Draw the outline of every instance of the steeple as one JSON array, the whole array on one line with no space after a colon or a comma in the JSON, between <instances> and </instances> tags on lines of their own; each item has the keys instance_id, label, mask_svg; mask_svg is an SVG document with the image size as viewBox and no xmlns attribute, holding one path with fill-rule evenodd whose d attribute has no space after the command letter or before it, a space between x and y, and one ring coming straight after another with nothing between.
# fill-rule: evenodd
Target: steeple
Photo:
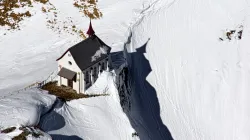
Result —
<instances>
[{"instance_id":1,"label":"steeple","mask_svg":"<svg viewBox=\"0 0 250 140\"><path fill-rule=\"evenodd\" d=\"M89 28L87 32L87 33L89 37L90 37L95 34L95 32L92 27L91 20L90 18L90 21Z\"/></svg>"}]
</instances>

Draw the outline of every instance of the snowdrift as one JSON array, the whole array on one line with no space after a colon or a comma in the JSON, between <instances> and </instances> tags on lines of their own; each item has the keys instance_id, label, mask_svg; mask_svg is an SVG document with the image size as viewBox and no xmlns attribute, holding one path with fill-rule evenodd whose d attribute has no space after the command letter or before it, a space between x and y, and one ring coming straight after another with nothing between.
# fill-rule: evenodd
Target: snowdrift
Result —
<instances>
[{"instance_id":1,"label":"snowdrift","mask_svg":"<svg viewBox=\"0 0 250 140\"><path fill-rule=\"evenodd\" d=\"M0 99L1 100L0 111L1 109L0 118L0 123L2 127L6 128L12 126L18 126L16 125L23 126L34 126L38 124L40 119L40 116L47 112L52 106L54 102L56 97L48 94L47 93L46 91L42 91L35 89L30 89L32 90L28 90L25 92L21 92L17 94L3 98Z\"/></svg>"},{"instance_id":2,"label":"snowdrift","mask_svg":"<svg viewBox=\"0 0 250 140\"><path fill-rule=\"evenodd\" d=\"M16 127L17 129L13 132L6 134L1 134L0 138L11 137L19 135L22 131L18 129L19 127L32 126L37 126L40 120L40 117L50 110L52 107L54 103L56 97L48 94L47 93L46 91L42 91L35 89L31 89L24 92L21 92L17 94L9 96L2 97L0 100L0 124L1 130L11 127ZM48 139L51 137L43 132L44 136L43 138Z\"/></svg>"}]
</instances>

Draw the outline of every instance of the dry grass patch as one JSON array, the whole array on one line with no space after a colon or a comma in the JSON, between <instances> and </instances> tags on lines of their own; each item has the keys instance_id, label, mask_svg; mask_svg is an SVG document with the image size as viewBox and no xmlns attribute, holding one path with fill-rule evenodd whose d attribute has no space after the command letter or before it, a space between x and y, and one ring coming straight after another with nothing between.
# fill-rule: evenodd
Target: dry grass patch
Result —
<instances>
[{"instance_id":1,"label":"dry grass patch","mask_svg":"<svg viewBox=\"0 0 250 140\"><path fill-rule=\"evenodd\" d=\"M39 3L45 4L50 1L48 0L34 0L37 2L41 2Z\"/></svg>"},{"instance_id":2,"label":"dry grass patch","mask_svg":"<svg viewBox=\"0 0 250 140\"><path fill-rule=\"evenodd\" d=\"M102 17L103 16L99 9L97 7L97 0L75 0L74 5L75 7L79 9L80 12L84 13L84 15L92 19L97 19Z\"/></svg>"},{"instance_id":3,"label":"dry grass patch","mask_svg":"<svg viewBox=\"0 0 250 140\"><path fill-rule=\"evenodd\" d=\"M81 38L86 39L86 37L82 30L77 31L79 32Z\"/></svg>"},{"instance_id":4,"label":"dry grass patch","mask_svg":"<svg viewBox=\"0 0 250 140\"><path fill-rule=\"evenodd\" d=\"M30 0L3 0L1 1L0 2L0 26L8 26L12 29L15 29L19 27L18 24L24 17L30 17L31 15L29 11L27 11L20 13L14 12L14 9L21 7L28 6L32 5Z\"/></svg>"},{"instance_id":5,"label":"dry grass patch","mask_svg":"<svg viewBox=\"0 0 250 140\"><path fill-rule=\"evenodd\" d=\"M32 13L29 11L30 7L33 7L34 3L38 3L42 4L42 6L41 11L48 16L46 18L47 24L46 22L47 27L53 31L58 33L60 37L62 32L68 33L72 35L76 35L84 39L86 38L85 34L82 31L82 29L76 27L72 21L72 19L68 18L62 21L58 20L58 13L56 7L48 0L0 0L0 26L4 26L8 27L8 30L12 30L19 29L20 31L20 25L19 23L27 17L31 17ZM95 6L92 11L94 12L93 15L90 11L86 13L86 17L87 16L94 18L100 17L100 13ZM94 0L86 0L86 4L88 4L82 7L81 8L80 3L78 8L80 9L84 8L85 9L92 9L87 7L91 5L96 5L96 1ZM70 28L66 28L60 26L62 25ZM19 9L23 12L18 12L16 11L21 11ZM3 34L6 35L6 33Z\"/></svg>"},{"instance_id":6,"label":"dry grass patch","mask_svg":"<svg viewBox=\"0 0 250 140\"><path fill-rule=\"evenodd\" d=\"M57 97L66 101L69 101L75 99L85 98L101 96L107 96L108 94L89 95L83 94L78 94L76 91L69 87L61 86L57 86L57 81L53 81L55 82L50 82L46 84L41 88L44 90L45 90L49 91L49 95L50 94L57 96Z\"/></svg>"},{"instance_id":7,"label":"dry grass patch","mask_svg":"<svg viewBox=\"0 0 250 140\"><path fill-rule=\"evenodd\" d=\"M72 35L76 35L84 39L86 38L85 34L82 31L82 29L78 28L73 24L72 19L68 19L68 18L62 21L58 21L58 13L56 7L48 0L0 0L0 26L4 26L8 27L8 30L12 30L19 29L20 31L20 25L19 23L27 17L31 17L32 13L28 10L32 8L34 3L38 3L42 4L42 6L41 11L48 16L46 18L47 24L46 22L47 27L60 35L63 32L68 33ZM101 17L101 13L99 11L96 7L96 1L94 0L80 0L81 2L85 1L86 5L82 3L77 3L74 5L80 9L85 9L86 16L92 17L93 18L97 18ZM66 26L70 28L67 28L61 27L62 23L65 27ZM19 9L23 12L18 12L16 11L21 11ZM83 6L80 5L83 4ZM6 35L6 33L3 34ZM92 8L92 13L91 11Z\"/></svg>"},{"instance_id":8,"label":"dry grass patch","mask_svg":"<svg viewBox=\"0 0 250 140\"><path fill-rule=\"evenodd\" d=\"M26 131L23 131L22 133L17 136L13 137L12 140L27 140L26 137L26 135L27 137L30 133Z\"/></svg>"},{"instance_id":9,"label":"dry grass patch","mask_svg":"<svg viewBox=\"0 0 250 140\"><path fill-rule=\"evenodd\" d=\"M58 33L59 35L63 33L67 33L72 35L76 35L81 38L84 39L86 39L86 37L84 33L80 28L75 25L71 17L67 17L64 21L57 20L56 16L55 18L51 19L47 21L47 27L53 31Z\"/></svg>"},{"instance_id":10,"label":"dry grass patch","mask_svg":"<svg viewBox=\"0 0 250 140\"><path fill-rule=\"evenodd\" d=\"M45 13L48 11L44 8L46 7L42 7L42 12Z\"/></svg>"},{"instance_id":11,"label":"dry grass patch","mask_svg":"<svg viewBox=\"0 0 250 140\"><path fill-rule=\"evenodd\" d=\"M32 127L21 127L18 129L23 131L23 132L17 136L16 136L11 140L24 140L28 139L26 138L28 135L32 135L33 137L38 138L41 136L43 136L43 134L39 131L36 130Z\"/></svg>"},{"instance_id":12,"label":"dry grass patch","mask_svg":"<svg viewBox=\"0 0 250 140\"><path fill-rule=\"evenodd\" d=\"M8 133L12 132L17 128L15 127L9 127L11 128L7 128L3 130L1 130L1 133Z\"/></svg>"},{"instance_id":13,"label":"dry grass patch","mask_svg":"<svg viewBox=\"0 0 250 140\"><path fill-rule=\"evenodd\" d=\"M33 0L35 1L29 0L1 0L0 3L0 26L7 26L11 28L9 29L19 29L19 27L18 23L24 19L24 17L30 17L31 15L30 11L27 10L23 12L16 12L13 10L21 8L24 9L24 7L33 7L33 2L39 2L43 4L45 4L49 1L47 0Z\"/></svg>"}]
</instances>

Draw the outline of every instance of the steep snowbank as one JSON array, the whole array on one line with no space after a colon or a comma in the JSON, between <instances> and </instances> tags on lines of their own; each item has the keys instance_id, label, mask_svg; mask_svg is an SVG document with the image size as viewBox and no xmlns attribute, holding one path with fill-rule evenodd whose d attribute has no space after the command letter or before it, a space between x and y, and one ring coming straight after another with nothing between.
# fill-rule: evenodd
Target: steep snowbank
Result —
<instances>
[{"instance_id":1,"label":"steep snowbank","mask_svg":"<svg viewBox=\"0 0 250 140\"><path fill-rule=\"evenodd\" d=\"M50 110L52 106L54 103L56 97L48 94L47 93L46 91L42 91L35 89L31 89L14 95L3 97L5 98L1 97L0 102L0 124L1 130L8 128L13 126L18 128L22 126L35 126L39 123L40 119L40 116L44 114L49 110ZM19 135L22 131L16 129L14 132L6 134L1 134L0 138L11 137ZM43 138L47 139L51 137L47 136L45 133Z\"/></svg>"},{"instance_id":2,"label":"steep snowbank","mask_svg":"<svg viewBox=\"0 0 250 140\"><path fill-rule=\"evenodd\" d=\"M180 139L195 140L206 139L219 140L223 139L227 140L234 139L249 140L250 136L247 132L250 128L249 115L249 69L249 32L249 4L244 0L223 0L219 1L213 0L208 1L192 0L188 1L172 0L128 0L124 1L116 0L99 0L99 6L104 16L100 20L92 22L97 35L112 47L113 52L122 50L128 35L130 39L127 43L128 52L127 57L130 70L132 95L131 110L127 113L130 123L120 108L118 94L115 87L104 89L106 83L99 82L99 89L95 86L88 92L108 92L109 96L71 101L66 104L57 104L56 108L43 118L41 123L43 128L55 138L76 139L84 138L88 139L132 139L131 133L137 131L141 139ZM45 16L41 11L41 5L35 5L34 11L35 15L28 19L23 21L21 30L13 32L7 31L6 35L0 35L0 96L16 89L22 88L40 80L44 80L52 71L57 70L56 59L69 47L81 40L76 36L63 32L59 34L47 29ZM46 104L41 99L47 100L47 95L39 96L34 92L27 94L17 94L9 99L5 98L1 107L1 126L5 127L15 125L35 125L38 121L42 109L39 104L50 106L54 100ZM86 31L89 20L83 17L73 6L71 0L51 0L52 4L58 9L58 20L62 21L55 27L63 28L62 22L71 17L77 27L81 27ZM218 41L226 29L233 30L240 25L244 25L242 40ZM107 74L107 79L111 79L112 75ZM4 115L10 116L8 122ZM1 28L1 33L6 31Z\"/></svg>"},{"instance_id":3,"label":"steep snowbank","mask_svg":"<svg viewBox=\"0 0 250 140\"><path fill-rule=\"evenodd\" d=\"M0 116L0 126L4 128L6 128L12 126L34 126L38 124L40 119L40 116L47 112L52 106L54 102L56 97L48 94L47 93L46 91L41 91L36 89L32 89L24 92L21 92L17 94L3 98L0 99L0 111L1 109Z\"/></svg>"},{"instance_id":4,"label":"steep snowbank","mask_svg":"<svg viewBox=\"0 0 250 140\"><path fill-rule=\"evenodd\" d=\"M135 127L135 129L145 134L148 132L152 139L157 138L165 139L162 134L152 133L155 129L165 127L160 124L163 122L165 126L169 129L174 139L200 140L201 139L223 140L237 139L246 140L250 139L250 134L246 131L250 129L249 113L249 105L250 101L249 94L249 56L250 26L249 3L244 0L233 1L229 0L215 1L217 0L203 1L198 0L186 1L175 0L174 3L166 4L159 0L157 5L162 5L149 11L131 28L132 34L132 38L127 48L130 53L128 55L131 73L133 96L132 108L130 114L136 125L144 125L153 127ZM224 34L223 30L229 29L234 30L240 25L244 26L242 40L230 40L219 41L219 37ZM148 118L152 118L152 124L147 123ZM147 113L149 117L144 117Z\"/></svg>"},{"instance_id":5,"label":"steep snowbank","mask_svg":"<svg viewBox=\"0 0 250 140\"><path fill-rule=\"evenodd\" d=\"M115 86L114 81L114 77L112 73L107 72L103 72L100 77L96 82L99 86L94 86L89 90L90 94L93 91L105 92L109 94L108 96L103 96L81 99L77 100L73 100L64 104L59 102L53 111L43 117L40 123L41 128L46 132L50 134L54 139L92 139L98 140L107 139L113 140L127 139L125 140L133 139L137 139L137 137L132 137L132 133L135 132L131 126L129 121L125 114L124 114L120 105L118 93Z\"/></svg>"}]
</instances>

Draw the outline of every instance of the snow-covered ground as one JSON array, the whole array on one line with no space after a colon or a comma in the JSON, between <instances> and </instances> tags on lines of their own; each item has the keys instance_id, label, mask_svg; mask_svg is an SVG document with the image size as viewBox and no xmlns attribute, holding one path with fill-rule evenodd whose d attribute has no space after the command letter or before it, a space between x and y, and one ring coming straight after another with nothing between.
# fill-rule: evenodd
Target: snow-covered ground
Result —
<instances>
[{"instance_id":1,"label":"snow-covered ground","mask_svg":"<svg viewBox=\"0 0 250 140\"><path fill-rule=\"evenodd\" d=\"M34 126L38 124L39 122L40 116L47 112L52 106L56 98L55 96L49 95L46 91L42 91L34 89L30 89L32 90L28 90L25 92L21 92L17 94L0 99L1 103L0 110L1 110L0 117L0 126L4 128L5 128L18 125L23 126Z\"/></svg>"},{"instance_id":2,"label":"snow-covered ground","mask_svg":"<svg viewBox=\"0 0 250 140\"><path fill-rule=\"evenodd\" d=\"M250 101L249 90L250 81L249 68L250 18L249 1L241 0L236 1L230 0L215 1L217 0L204 1L197 0L185 1L177 0L165 5L163 1L158 2L159 7L150 9L148 13L131 28L132 32L132 38L128 47L129 52L134 52L128 55L131 59L129 64L131 64L132 80L134 83L134 98L138 98L133 103L138 104L138 100L144 101L145 100L153 102L139 103L142 107L147 107L148 112L152 112L152 118L160 114L161 119L157 121L160 127L162 120L165 125L170 131L174 139L185 140L199 140L203 139L210 140L246 140L250 139L249 133L247 132L250 128L250 118L249 105ZM222 31L228 29L233 30L237 29L241 24L243 28L242 40L236 40L236 39L220 41L219 39L222 35ZM145 117L142 124L147 124L147 117ZM140 120L140 115L131 118ZM160 111L153 110L160 108ZM138 107L133 109L137 111Z\"/></svg>"},{"instance_id":3,"label":"snow-covered ground","mask_svg":"<svg viewBox=\"0 0 250 140\"><path fill-rule=\"evenodd\" d=\"M38 81L45 80L51 72L57 70L57 63L55 60L69 47L82 40L76 35L72 35L62 30L63 26L71 26L63 23L69 19L73 21L77 28L80 28L86 31L88 27L89 19L85 17L73 6L73 2L69 0L58 1L54 0L49 0L56 8L58 22L55 26L59 28L62 32L58 33L46 27L46 21L47 15L41 12L42 4L36 4L32 10L33 16L22 21L20 31L8 31L4 28L1 28L0 43L0 87L1 99L12 101L16 94L20 96L20 100L27 102L37 102L37 98L25 98L31 94L29 89L22 90L18 93L12 92L28 86ZM129 120L121 108L116 87L109 89L98 80L97 82L98 86L93 86L89 91L90 94L98 91L98 88L109 94L108 96L85 99L68 102L59 108L60 103L56 102L53 110L47 111L47 115L43 116L40 124L44 131L50 133L53 139L101 139L105 138L110 139L138 139L131 136L135 131L131 126ZM124 49L119 46L126 40L126 34L120 34L127 31L131 20L136 17L135 9L141 9L143 1L131 1L129 6L123 7L126 2L120 1L99 1L98 5L103 14L103 18L96 20L92 20L93 26L97 35L113 48L113 51ZM46 106L43 105L39 108L34 108L32 104L25 106L19 106L23 103L7 102L15 110L29 108L33 110L29 112L6 113L14 118L10 120L3 116L0 120L6 124L2 124L3 128L14 126L32 126L39 122L41 115L41 109ZM3 102L1 112L5 112L9 109ZM1 135L1 138L5 139L6 135ZM104 76L104 83L108 83ZM109 87L114 86L111 81ZM55 117L56 121L50 123ZM25 119L32 120L30 123ZM121 16L117 19L117 14ZM111 22L112 19L116 19ZM109 77L114 77L106 75ZM39 96L37 97L44 98Z\"/></svg>"},{"instance_id":4,"label":"snow-covered ground","mask_svg":"<svg viewBox=\"0 0 250 140\"><path fill-rule=\"evenodd\" d=\"M76 27L81 29L85 32L87 31L90 18L84 17L82 13L79 13L78 9L73 6L73 2L70 0L56 1L58 0L49 0L56 8L55 12L57 12L57 23L54 30L47 28L47 18L49 19L53 17L53 15L43 13L41 9L43 6L40 4L35 4L33 9L30 10L33 15L32 17L28 18L21 22L21 31L8 31L4 28L0 26L0 92L3 94L28 86L36 82L44 80L52 72L56 70L57 66L56 59L70 47L83 39L77 35L73 35L63 30L64 26L71 27L71 19ZM92 20L93 27L97 35L109 45L112 47L112 51L124 49L121 47L126 39L126 34L125 33L133 20L142 7L143 0L129 1L124 1L114 0L106 1L98 0L98 6L103 15L102 19ZM130 5L123 6L127 4Z\"/></svg>"},{"instance_id":5,"label":"snow-covered ground","mask_svg":"<svg viewBox=\"0 0 250 140\"><path fill-rule=\"evenodd\" d=\"M31 89L24 92L21 92L17 94L5 97L0 99L0 126L1 130L12 127L16 127L17 129L14 131L10 133L4 134L3 132L0 136L0 139L8 139L18 135L23 132L22 131L18 129L19 127L26 126L37 126L40 120L40 116L44 115L48 110L50 110L55 101L56 97L48 94L47 93L46 91L42 91L35 89ZM44 136L39 138L50 139L49 135L44 134Z\"/></svg>"},{"instance_id":6,"label":"snow-covered ground","mask_svg":"<svg viewBox=\"0 0 250 140\"><path fill-rule=\"evenodd\" d=\"M125 43L128 51L127 56L131 86L131 110L124 113L120 107L118 93L112 82L113 76L108 72L88 92L108 92L110 96L96 97L72 101L65 104L60 104L43 116L40 124L45 131L55 138L73 139L138 139L130 135L134 132L138 132L140 139L212 140L249 140L250 118L249 104L250 70L249 56L250 50L250 6L248 0L223 0L219 1L213 0L206 1L194 0L185 1L177 0L98 0L98 6L103 15L101 19L93 20L92 23L97 35L106 43L111 46L113 52L122 51ZM6 35L0 34L0 91L1 95L0 110L13 119L6 119L2 114L1 121L4 128L11 126L22 125L33 125L39 122L40 116L35 112L42 112L40 106L45 107L47 102L51 105L53 97L41 94L35 98L31 95L39 94L28 91L8 96L9 92L19 89L46 78L51 72L56 70L56 58L62 54L67 48L80 41L79 37L63 32L59 34L46 27L46 15L40 11L41 5L37 4L34 8L33 16L21 22L21 30L13 32L0 28L0 33L6 33ZM86 31L89 22L88 18L82 16L76 8L72 5L72 1L68 0L57 1L51 0L52 4L57 8L58 21L63 21L56 26L62 27L61 23L71 17L77 27ZM236 39L228 40L225 36L227 30L239 30L242 24L243 32L241 40ZM9 106L15 110L24 110L27 106L32 110L29 114L25 111L9 112ZM27 117L33 121L26 121ZM1 133L0 137L7 137ZM21 121L16 117L21 116ZM32 104L20 106L22 104L28 104Z\"/></svg>"},{"instance_id":7,"label":"snow-covered ground","mask_svg":"<svg viewBox=\"0 0 250 140\"><path fill-rule=\"evenodd\" d=\"M42 117L40 124L41 127L44 131L49 133L53 138L68 139L77 139L77 140L81 138L85 140L103 140L101 139L114 140L124 139L128 140L137 139L137 137L132 137L132 135L135 131L131 126L129 120L123 112L120 105L119 99L119 95L114 83L114 77L112 73L107 72L103 72L100 77L96 82L94 86L87 91L90 92L101 93L105 92L109 95L105 96L86 98L77 100L73 100L64 104L59 101L58 102L54 110ZM97 84L101 86L96 87Z\"/></svg>"}]
</instances>

